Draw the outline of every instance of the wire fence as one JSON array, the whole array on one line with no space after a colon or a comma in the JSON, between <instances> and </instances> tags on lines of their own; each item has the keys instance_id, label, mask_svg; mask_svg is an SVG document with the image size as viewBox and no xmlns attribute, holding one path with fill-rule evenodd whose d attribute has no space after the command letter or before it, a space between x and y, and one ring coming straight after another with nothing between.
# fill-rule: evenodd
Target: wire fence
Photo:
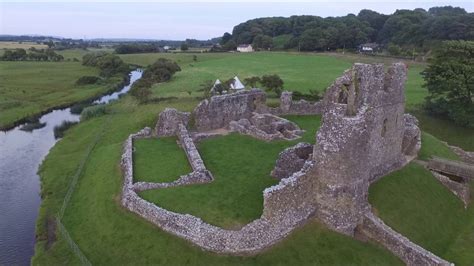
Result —
<instances>
[{"instance_id":1,"label":"wire fence","mask_svg":"<svg viewBox=\"0 0 474 266\"><path fill-rule=\"evenodd\" d=\"M61 221L77 184L79 178L83 173L85 165L89 158L93 150L102 137L105 131L105 129L110 119L108 119L104 124L92 143L89 146L77 169L68 185L68 189L65 196L61 207L56 217L56 221L59 231L70 247L73 252L80 260L82 264L87 266L92 265L90 262L80 249L79 247L71 237L69 233L64 225Z\"/></svg>"}]
</instances>

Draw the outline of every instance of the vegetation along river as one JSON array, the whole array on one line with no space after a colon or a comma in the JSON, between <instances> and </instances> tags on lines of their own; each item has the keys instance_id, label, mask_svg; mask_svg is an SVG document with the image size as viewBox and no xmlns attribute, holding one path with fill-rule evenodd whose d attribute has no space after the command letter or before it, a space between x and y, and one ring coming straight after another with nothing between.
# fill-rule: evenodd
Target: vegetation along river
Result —
<instances>
[{"instance_id":1,"label":"vegetation along river","mask_svg":"<svg viewBox=\"0 0 474 266\"><path fill-rule=\"evenodd\" d=\"M39 122L46 125L40 128L29 131L20 130L24 124L5 132L0 132L0 265L29 265L34 252L35 236L35 223L41 201L40 194L40 181L37 173L38 168L45 157L58 140L54 136L54 127L59 125L66 121L79 121L81 116L70 113L70 108L52 111L40 117ZM130 83L119 91L103 96L95 101L94 104L107 104L113 100L118 99L120 95L128 92L132 84L142 76L141 69L130 72Z\"/></svg>"}]
</instances>

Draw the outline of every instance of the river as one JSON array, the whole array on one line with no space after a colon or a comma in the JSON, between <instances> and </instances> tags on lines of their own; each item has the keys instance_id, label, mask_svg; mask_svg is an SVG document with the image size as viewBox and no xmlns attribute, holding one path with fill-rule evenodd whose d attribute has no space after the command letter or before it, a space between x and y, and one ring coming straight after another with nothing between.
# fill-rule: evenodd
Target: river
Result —
<instances>
[{"instance_id":1,"label":"river","mask_svg":"<svg viewBox=\"0 0 474 266\"><path fill-rule=\"evenodd\" d=\"M0 133L0 265L29 265L34 252L35 236L35 224L41 202L40 193L40 181L37 173L38 168L45 157L58 140L54 136L53 129L64 121L80 121L80 115L71 114L70 108L52 111L42 116L39 121L47 124L43 127L30 132L21 130L22 125L18 126L13 129ZM93 102L97 104L107 104L121 95L128 92L132 84L142 76L141 69L130 72L130 84L124 87L119 91L101 97Z\"/></svg>"}]
</instances>

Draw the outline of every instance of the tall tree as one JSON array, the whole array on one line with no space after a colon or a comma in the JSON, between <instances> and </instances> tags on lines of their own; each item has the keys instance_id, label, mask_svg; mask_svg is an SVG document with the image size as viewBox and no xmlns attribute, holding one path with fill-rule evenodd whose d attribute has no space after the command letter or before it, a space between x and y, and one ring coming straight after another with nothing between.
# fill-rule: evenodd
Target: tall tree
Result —
<instances>
[{"instance_id":1,"label":"tall tree","mask_svg":"<svg viewBox=\"0 0 474 266\"><path fill-rule=\"evenodd\" d=\"M429 95L426 99L425 107L429 113L440 115L444 115L458 124L469 127L474 127L474 50L474 41L446 41L435 53L428 67L422 73L426 83L423 85L429 90Z\"/></svg>"}]
</instances>

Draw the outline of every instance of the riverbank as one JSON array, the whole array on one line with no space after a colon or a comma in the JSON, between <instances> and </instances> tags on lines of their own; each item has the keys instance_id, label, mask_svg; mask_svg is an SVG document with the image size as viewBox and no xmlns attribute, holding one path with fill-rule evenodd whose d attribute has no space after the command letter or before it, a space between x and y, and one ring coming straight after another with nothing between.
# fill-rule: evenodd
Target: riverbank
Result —
<instances>
[{"instance_id":1,"label":"riverbank","mask_svg":"<svg viewBox=\"0 0 474 266\"><path fill-rule=\"evenodd\" d=\"M38 123L43 125L26 132L19 127L0 133L0 184L0 212L2 216L0 223L0 264L13 265L28 265L33 254L35 242L35 226L41 200L40 195L40 184L37 172L40 165L45 157L58 140L56 136L56 128L66 122L78 123L81 115L72 113L70 108L56 109L38 118ZM128 92L131 85L125 85L117 92L116 88L108 94L97 99L101 106L119 98L121 94ZM141 70L135 70L121 82L125 84L128 80L132 83L141 77ZM48 234L53 237L58 229L54 219L48 221ZM49 236L48 240L49 246L54 243Z\"/></svg>"},{"instance_id":2,"label":"riverbank","mask_svg":"<svg viewBox=\"0 0 474 266\"><path fill-rule=\"evenodd\" d=\"M75 85L76 80L81 76L98 75L98 70L94 68L83 66L78 62L12 62L0 61L0 93L0 111L2 115L0 117L0 130L5 131L13 128L23 123L35 121L43 115L55 109L63 109L71 106L79 102L84 102L91 101L119 89L128 82L128 76L115 76L103 81L99 84L93 85L79 86Z\"/></svg>"}]
</instances>

